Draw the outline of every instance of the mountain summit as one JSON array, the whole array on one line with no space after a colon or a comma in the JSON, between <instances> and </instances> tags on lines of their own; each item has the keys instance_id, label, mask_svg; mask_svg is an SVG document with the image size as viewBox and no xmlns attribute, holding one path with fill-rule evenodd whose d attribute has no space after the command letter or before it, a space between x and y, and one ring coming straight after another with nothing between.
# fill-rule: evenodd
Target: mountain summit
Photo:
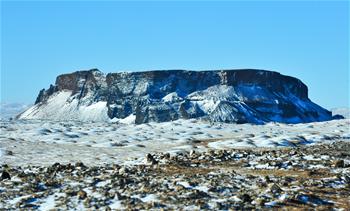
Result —
<instances>
[{"instance_id":1,"label":"mountain summit","mask_svg":"<svg viewBox=\"0 0 350 211\"><path fill-rule=\"evenodd\" d=\"M104 74L96 69L58 75L55 85L51 85L47 90L41 90L33 106L18 116L19 119L39 119L62 120L97 121L122 120L136 123L159 122L171 121L176 119L201 118L216 122L243 123L253 123L258 124L269 122L298 123L329 120L333 118L330 112L314 103L308 98L308 87L298 79L271 71L250 69L202 71L170 70L138 72L123 72Z\"/></svg>"}]
</instances>

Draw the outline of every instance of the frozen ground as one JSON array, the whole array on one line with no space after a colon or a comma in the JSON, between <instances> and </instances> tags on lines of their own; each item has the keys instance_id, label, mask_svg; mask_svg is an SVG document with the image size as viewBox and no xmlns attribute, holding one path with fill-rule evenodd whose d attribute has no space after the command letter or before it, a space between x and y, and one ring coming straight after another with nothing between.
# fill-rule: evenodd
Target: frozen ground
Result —
<instances>
[{"instance_id":1,"label":"frozen ground","mask_svg":"<svg viewBox=\"0 0 350 211\"><path fill-rule=\"evenodd\" d=\"M135 165L127 165L107 164L88 167L79 162L65 165L56 163L49 166L14 166L2 165L0 171L3 172L0 179L0 209L7 210L154 210L277 210L347 210L350 206L350 142L339 141L337 142L292 148L254 148L226 150L212 150L201 153L197 152L183 153L172 156L166 153L148 154L145 164Z\"/></svg>"},{"instance_id":2,"label":"frozen ground","mask_svg":"<svg viewBox=\"0 0 350 211\"><path fill-rule=\"evenodd\" d=\"M222 149L256 147L280 147L322 143L341 140L350 141L350 119L330 121L305 124L285 124L271 123L264 125L238 124L212 124L198 120L180 120L163 123L153 123L138 125L114 123L96 123L41 121L36 120L18 121L1 121L0 130L0 162L15 166L28 165L51 165L56 162L67 163L81 161L91 166L107 163L140 163L148 152L168 152L172 154L193 150L201 152L211 149Z\"/></svg>"},{"instance_id":3,"label":"frozen ground","mask_svg":"<svg viewBox=\"0 0 350 211\"><path fill-rule=\"evenodd\" d=\"M271 123L265 125L237 124L213 124L197 120L181 120L164 123L154 123L138 125L115 123L97 123L38 121L1 121L0 128L0 209L32 209L45 210L54 209L71 210L168 209L200 210L257 209L281 208L290 209L331 209L346 210L350 205L350 119L292 125Z\"/></svg>"}]
</instances>

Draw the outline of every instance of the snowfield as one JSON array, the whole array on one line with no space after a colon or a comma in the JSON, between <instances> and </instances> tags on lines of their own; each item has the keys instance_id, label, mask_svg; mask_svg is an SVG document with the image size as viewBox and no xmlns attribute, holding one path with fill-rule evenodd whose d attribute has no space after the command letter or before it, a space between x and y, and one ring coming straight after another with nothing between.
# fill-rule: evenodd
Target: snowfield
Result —
<instances>
[{"instance_id":1,"label":"snowfield","mask_svg":"<svg viewBox=\"0 0 350 211\"><path fill-rule=\"evenodd\" d=\"M125 164L130 163L142 163L146 154L156 152L167 152L174 154L193 150L201 152L211 149L224 149L258 147L291 147L337 141L341 140L350 141L350 120L346 119L304 124L291 124L269 123L265 125L212 123L194 119L188 120L179 120L171 122L140 124L142 125L128 124L134 117L130 116L122 123L118 122L112 123L93 122L89 123L69 121L64 122L32 120L1 121L0 136L0 163L19 166L24 165L51 165L56 162L65 163L81 161L89 165L97 165L107 163Z\"/></svg>"}]
</instances>

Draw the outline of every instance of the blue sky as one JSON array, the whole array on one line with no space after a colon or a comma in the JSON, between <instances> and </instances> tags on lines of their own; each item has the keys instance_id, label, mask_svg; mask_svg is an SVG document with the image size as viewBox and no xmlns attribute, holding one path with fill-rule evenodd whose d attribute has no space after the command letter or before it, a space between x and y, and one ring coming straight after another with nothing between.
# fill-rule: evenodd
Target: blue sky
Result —
<instances>
[{"instance_id":1,"label":"blue sky","mask_svg":"<svg viewBox=\"0 0 350 211\"><path fill-rule=\"evenodd\" d=\"M311 100L327 108L349 106L349 5L348 1L240 1L230 2L226 1L160 2L133 1L129 2L107 1L103 2L93 1L60 2L40 1L1 1L1 101L33 103L40 89L49 87L57 75L77 70L97 68L104 72L131 71L159 69L183 69L196 70L219 69L254 68L272 70L301 79L309 88L309 96Z\"/></svg>"}]
</instances>

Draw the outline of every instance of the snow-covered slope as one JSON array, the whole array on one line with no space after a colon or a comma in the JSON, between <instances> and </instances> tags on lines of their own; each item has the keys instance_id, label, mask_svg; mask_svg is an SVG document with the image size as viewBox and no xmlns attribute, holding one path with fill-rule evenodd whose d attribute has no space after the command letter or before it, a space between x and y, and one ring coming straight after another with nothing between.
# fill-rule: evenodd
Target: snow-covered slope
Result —
<instances>
[{"instance_id":1,"label":"snow-covered slope","mask_svg":"<svg viewBox=\"0 0 350 211\"><path fill-rule=\"evenodd\" d=\"M84 121L123 121L139 123L172 121L178 119L201 118L216 122L245 123L252 123L259 124L271 121L275 122L296 123L331 120L332 116L330 112L312 102L308 97L308 91L306 85L296 78L282 75L276 72L260 70L250 70L195 71L175 70L104 74L95 69L87 71L81 71L58 76L55 85L51 85L49 89L40 91L34 106L19 116L19 119L79 120Z\"/></svg>"},{"instance_id":2,"label":"snow-covered slope","mask_svg":"<svg viewBox=\"0 0 350 211\"><path fill-rule=\"evenodd\" d=\"M105 121L109 120L107 113L107 102L103 101L99 101L89 105L79 105L79 100L75 99L71 97L72 93L71 91L62 91L54 93L45 103L39 103L33 106L24 112L20 115L22 119L47 119L68 120L72 120L74 119L84 121Z\"/></svg>"}]
</instances>

